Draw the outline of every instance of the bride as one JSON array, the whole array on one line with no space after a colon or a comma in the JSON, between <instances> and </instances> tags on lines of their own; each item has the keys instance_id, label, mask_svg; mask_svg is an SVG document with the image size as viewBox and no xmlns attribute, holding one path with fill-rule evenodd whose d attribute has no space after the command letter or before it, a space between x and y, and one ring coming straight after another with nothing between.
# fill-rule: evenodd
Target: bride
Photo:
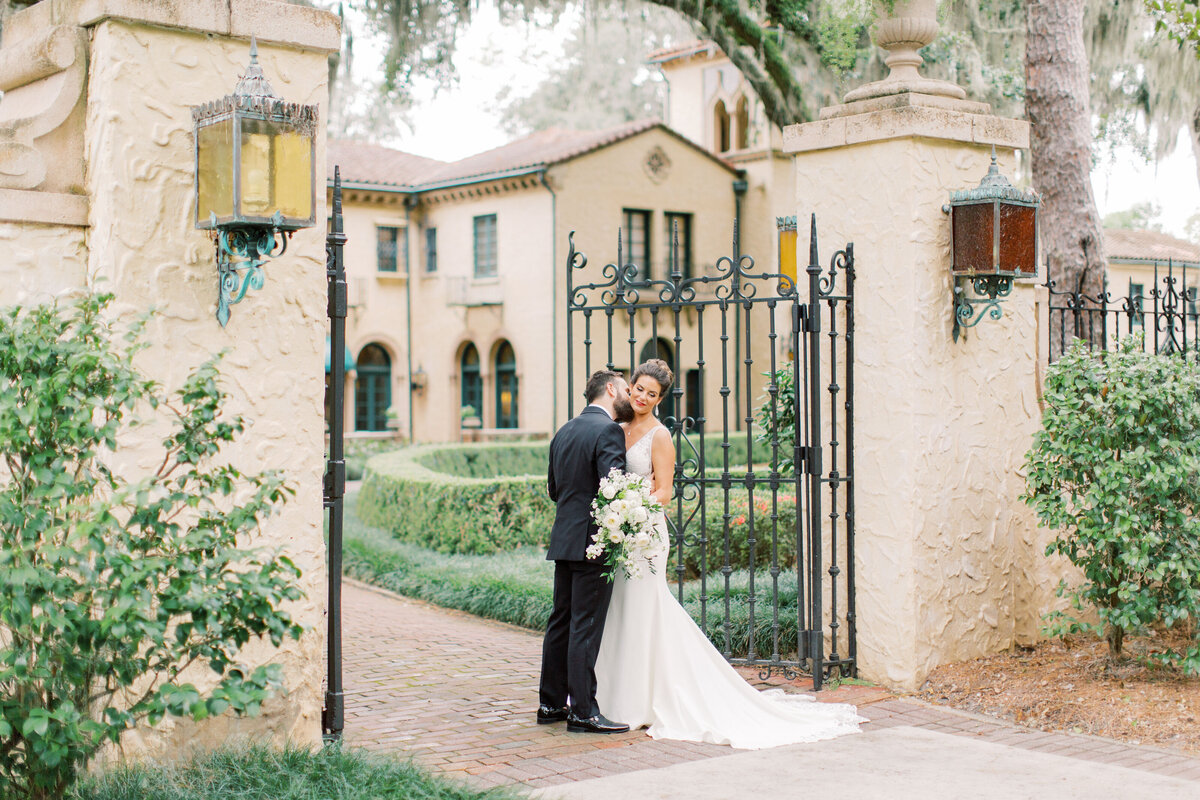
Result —
<instances>
[{"instance_id":1,"label":"bride","mask_svg":"<svg viewBox=\"0 0 1200 800\"><path fill-rule=\"evenodd\" d=\"M666 580L666 563L669 544L665 517L660 514L656 523L664 546L654 558L654 571L629 580L618 569L595 670L598 704L608 718L621 720L633 728L646 726L651 737L721 744L750 749L821 740L855 732L861 719L850 705L817 703L805 695L789 695L779 691L763 694L751 687L725 660L671 593ZM640 365L633 374L629 390L634 419L625 425L627 470L650 478L655 497L666 507L671 499L675 453L668 430L655 419L654 410L670 388L674 378L666 362L655 358Z\"/></svg>"}]
</instances>

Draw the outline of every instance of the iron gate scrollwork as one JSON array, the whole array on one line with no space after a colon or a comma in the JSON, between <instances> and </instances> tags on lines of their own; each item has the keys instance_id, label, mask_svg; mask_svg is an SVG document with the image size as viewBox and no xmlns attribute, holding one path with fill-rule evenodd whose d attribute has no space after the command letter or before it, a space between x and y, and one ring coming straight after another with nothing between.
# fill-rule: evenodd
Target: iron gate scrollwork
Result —
<instances>
[{"instance_id":1,"label":"iron gate scrollwork","mask_svg":"<svg viewBox=\"0 0 1200 800\"><path fill-rule=\"evenodd\" d=\"M672 432L676 453L673 506L668 510L673 591L730 663L758 667L763 678L778 670L790 678L807 669L817 689L832 675L855 675L853 435L853 245L835 253L826 269L820 266L814 216L807 269L802 277L760 270L751 256L741 254L735 222L732 255L720 257L706 275L683 276L677 230L673 234L664 276L655 275L650 266L624 262L620 237L616 261L603 266L598 279L587 280L588 261L570 234L567 264L567 352L568 415L574 415L576 390L596 368L632 370L648 352L664 358L677 376L667 405L676 412L659 420Z\"/></svg>"}]
</instances>

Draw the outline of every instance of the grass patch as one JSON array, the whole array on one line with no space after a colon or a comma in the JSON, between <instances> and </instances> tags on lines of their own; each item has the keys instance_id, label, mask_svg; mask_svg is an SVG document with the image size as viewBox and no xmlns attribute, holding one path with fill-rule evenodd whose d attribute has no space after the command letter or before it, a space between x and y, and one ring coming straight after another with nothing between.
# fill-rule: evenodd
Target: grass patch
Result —
<instances>
[{"instance_id":1,"label":"grass patch","mask_svg":"<svg viewBox=\"0 0 1200 800\"><path fill-rule=\"evenodd\" d=\"M291 746L281 750L262 745L248 745L207 752L178 765L126 765L79 782L67 800L485 800L513 800L521 796L511 790L476 791L456 781L433 775L410 761L357 749L333 747L318 749Z\"/></svg>"},{"instance_id":2,"label":"grass patch","mask_svg":"<svg viewBox=\"0 0 1200 800\"><path fill-rule=\"evenodd\" d=\"M553 563L545 560L543 549L526 547L490 555L445 554L395 539L388 531L366 524L356 515L357 493L346 496L343 558L345 575L420 600L535 630L544 630L552 605ZM750 573L744 570L731 573L727 587L721 574L710 575L707 584L708 599L705 632L720 650L726 650L725 602L728 595L730 625L728 646L735 657L747 654L750 637ZM753 628L756 654L769 656L774 650L771 577L766 571L755 574L755 616ZM795 573L779 575L779 650L784 657L797 650L797 588ZM694 580L685 584L683 605L698 625L701 619L700 584ZM672 582L671 590L677 596L677 586Z\"/></svg>"}]
</instances>

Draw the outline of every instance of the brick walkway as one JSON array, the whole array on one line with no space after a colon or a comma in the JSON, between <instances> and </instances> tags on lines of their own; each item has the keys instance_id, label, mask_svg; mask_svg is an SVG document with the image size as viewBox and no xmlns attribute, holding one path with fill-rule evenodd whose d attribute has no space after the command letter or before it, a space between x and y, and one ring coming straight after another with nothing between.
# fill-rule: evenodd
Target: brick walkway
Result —
<instances>
[{"instance_id":1,"label":"brick walkway","mask_svg":"<svg viewBox=\"0 0 1200 800\"><path fill-rule=\"evenodd\" d=\"M563 725L537 726L534 720L541 636L526 630L435 607L350 583L344 591L344 633L347 743L410 753L423 765L466 779L478 787L517 783L537 787L727 755L738 751L722 746L652 739L640 731L603 737L569 734ZM1126 745L1097 737L1045 732L895 697L873 687L844 686L818 695L824 701L856 703L860 715L869 719L863 730L905 725L1079 759L1102 762L1200 782L1200 760L1171 751ZM752 671L742 672L754 684L781 685L781 677L762 683Z\"/></svg>"}]
</instances>

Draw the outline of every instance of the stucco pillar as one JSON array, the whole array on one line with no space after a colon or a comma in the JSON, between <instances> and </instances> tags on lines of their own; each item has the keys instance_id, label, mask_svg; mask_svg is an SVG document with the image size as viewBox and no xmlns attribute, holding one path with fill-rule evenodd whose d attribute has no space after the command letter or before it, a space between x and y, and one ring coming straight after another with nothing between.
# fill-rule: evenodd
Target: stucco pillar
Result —
<instances>
[{"instance_id":1,"label":"stucco pillar","mask_svg":"<svg viewBox=\"0 0 1200 800\"><path fill-rule=\"evenodd\" d=\"M991 146L997 149L1001 171L1013 177L1015 151L1029 148L1028 123L992 116L988 105L907 92L824 109L819 120L785 129L784 149L794 155L800 220L815 211L823 260L846 242L854 242L856 262L855 335L855 466L858 654L861 674L894 686L914 688L940 663L973 657L1033 639L1052 592L1041 557L1042 541L1033 515L1018 499L1024 485L1019 470L1038 423L1035 288L1020 282L1004 305L1002 320L985 320L953 342L949 218L942 210L951 190L976 187L989 166Z\"/></svg>"},{"instance_id":2,"label":"stucco pillar","mask_svg":"<svg viewBox=\"0 0 1200 800\"><path fill-rule=\"evenodd\" d=\"M228 327L221 328L214 316L218 286L213 245L207 234L194 228L192 107L230 93L248 63L250 37L257 36L260 62L276 93L288 101L318 105L317 220L325 220L324 169L328 55L341 43L337 18L314 9L268 0L44 0L7 20L0 45L0 83L34 121L13 123L13 109L0 109L0 158L24 170L15 180L10 169L0 181L0 279L0 303L34 302L85 288L115 293L114 312L128 320L153 309L138 366L167 387L178 387L190 370L219 350L229 351L220 367L229 413L245 416L248 431L222 455L243 471L282 470L296 493L250 545L284 551L301 567L305 598L291 609L309 633L277 650L267 643L250 645L242 654L248 667L275 661L284 665L287 692L269 702L259 718L218 717L199 726L168 720L154 732L135 732L124 741L127 751L180 753L243 733L311 743L319 741L324 665L325 556L322 529L321 477L323 470L323 362L325 327L324 225L296 233L284 257L267 263L265 287L234 307ZM161 458L161 429L124 443L119 465L134 473ZM201 668L184 677L203 685L213 674Z\"/></svg>"}]
</instances>

